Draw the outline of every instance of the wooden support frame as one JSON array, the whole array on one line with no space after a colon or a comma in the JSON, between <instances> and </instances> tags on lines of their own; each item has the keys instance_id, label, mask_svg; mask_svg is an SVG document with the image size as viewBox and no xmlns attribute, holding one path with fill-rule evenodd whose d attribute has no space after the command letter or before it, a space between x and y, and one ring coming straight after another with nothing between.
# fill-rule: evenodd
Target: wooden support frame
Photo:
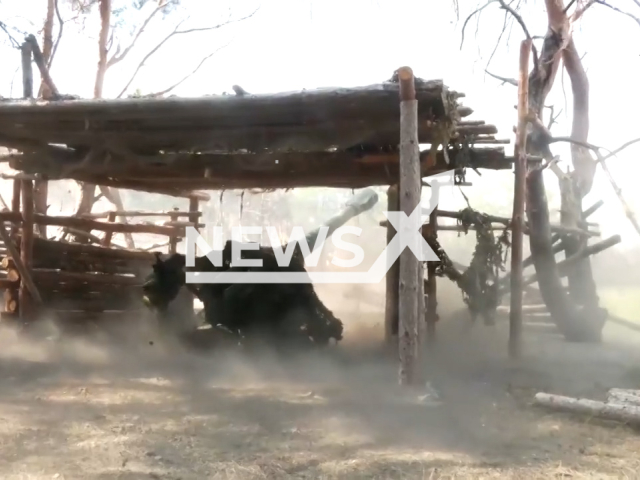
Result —
<instances>
[{"instance_id":1,"label":"wooden support frame","mask_svg":"<svg viewBox=\"0 0 640 480\"><path fill-rule=\"evenodd\" d=\"M522 314L523 292L523 255L525 199L527 160L526 140L527 136L528 92L528 81L529 61L532 43L531 38L521 42L519 67L518 104L518 124L517 129L514 191L513 205L511 251L510 307L509 324L509 345L508 349L510 358L520 358L522 349Z\"/></svg>"},{"instance_id":2,"label":"wooden support frame","mask_svg":"<svg viewBox=\"0 0 640 480\"><path fill-rule=\"evenodd\" d=\"M399 195L400 209L409 217L420 204L421 177L420 172L420 157L418 137L418 103L416 99L414 74L409 67L402 67L397 71L400 85L400 157L399 168L400 172ZM417 380L418 356L419 347L418 330L419 294L421 290L418 285L420 264L418 259L410 249L406 248L400 255L399 266L399 355L400 359L399 378L400 385L414 385Z\"/></svg>"}]
</instances>

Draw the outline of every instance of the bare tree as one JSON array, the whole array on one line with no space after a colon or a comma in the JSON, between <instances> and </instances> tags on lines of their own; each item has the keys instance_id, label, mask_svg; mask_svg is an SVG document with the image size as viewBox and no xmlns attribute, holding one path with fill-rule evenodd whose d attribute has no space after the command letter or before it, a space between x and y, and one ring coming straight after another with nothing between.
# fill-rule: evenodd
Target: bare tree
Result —
<instances>
[{"instance_id":1,"label":"bare tree","mask_svg":"<svg viewBox=\"0 0 640 480\"><path fill-rule=\"evenodd\" d=\"M68 4L75 15L83 21L98 10L100 25L98 40L98 61L94 85L94 98L102 98L109 69L126 59L131 52L136 49L139 39L149 30L151 23L176 12L182 4L181 0L127 0L123 3L119 2L117 9L111 0L69 0ZM180 29L185 20L181 21L144 56L132 73L130 78L123 87L118 97L125 95L140 71L151 58L174 37L197 32L212 31L249 18L254 15L255 11L241 18L229 17L223 21L209 26L194 28ZM95 201L103 196L115 206L117 210L125 210L118 189L100 186L100 195L96 196L96 185L79 182L81 190L80 198L76 211L76 216L90 213ZM44 36L45 51L55 52L52 37L54 14L58 19L61 34L63 24L59 10L58 0L47 0L49 6L45 23ZM202 65L224 46L220 46L205 54L193 71L186 75L179 81L158 92L147 96L161 96L171 91L197 73ZM147 10L147 15L139 24L133 26L133 32L124 46L125 26L131 27L130 22L126 21L132 12ZM126 238L128 248L135 247L130 233ZM50 53L47 58L52 58Z\"/></svg>"},{"instance_id":2,"label":"bare tree","mask_svg":"<svg viewBox=\"0 0 640 480\"><path fill-rule=\"evenodd\" d=\"M589 127L589 81L572 35L574 27L586 12L596 4L621 11L603 1L593 0L570 0L566 6L562 0L545 0L548 27L545 35L541 37L532 36L521 14L521 8L526 2L508 3L504 0L490 0L472 12L463 25L463 35L470 18L479 15L492 6L497 6L505 12L504 28L499 38L500 42L509 19L519 25L526 38L541 41L541 45L533 44L533 68L529 77L529 131L527 143L529 153L543 157L560 180L562 223L574 227L584 227L582 199L591 190L598 163L606 170L605 158L598 148L588 143ZM532 252L538 251L538 260L535 264L543 296L552 315L572 317L574 321L569 335L578 340L599 340L602 327L606 318L606 311L600 308L589 259L576 263L569 273L569 297L564 294L551 248L551 236L536 235L532 224L530 239ZM557 73L563 67L570 79L573 99L571 136L555 137L548 130L554 122L552 110L548 128L543 121L545 101L554 84ZM531 208L538 211L549 211L540 172L533 171L528 174L528 203L535 203ZM551 150L551 144L562 141L571 143L572 172L564 173L556 164L556 159ZM563 238L564 248L567 256L573 255L586 246L586 238ZM513 80L486 72L506 84L518 84ZM580 307L580 315L576 310L575 305ZM636 226L633 215L628 214ZM635 18L632 14L622 12L626 15Z\"/></svg>"}]
</instances>

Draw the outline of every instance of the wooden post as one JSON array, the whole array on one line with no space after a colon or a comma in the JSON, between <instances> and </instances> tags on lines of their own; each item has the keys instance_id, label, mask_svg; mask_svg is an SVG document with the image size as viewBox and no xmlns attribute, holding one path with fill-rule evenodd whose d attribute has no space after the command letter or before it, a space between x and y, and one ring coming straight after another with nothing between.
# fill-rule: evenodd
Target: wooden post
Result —
<instances>
[{"instance_id":1,"label":"wooden post","mask_svg":"<svg viewBox=\"0 0 640 480\"><path fill-rule=\"evenodd\" d=\"M510 358L517 358L521 355L522 333L523 272L523 239L527 158L526 142L527 138L528 92L528 82L529 60L532 42L529 38L521 43L519 67L518 104L518 122L516 139L515 172L512 224L511 275L510 283L509 354Z\"/></svg>"},{"instance_id":2,"label":"wooden post","mask_svg":"<svg viewBox=\"0 0 640 480\"><path fill-rule=\"evenodd\" d=\"M439 262L427 262L427 279L426 286L427 300L425 318L427 329L427 337L426 335L427 344L430 345L434 343L436 339L436 322L438 321L437 306L437 292L436 269ZM437 231L438 227L437 222L438 216L437 205L429 216L429 233L432 237L437 239Z\"/></svg>"},{"instance_id":3,"label":"wooden post","mask_svg":"<svg viewBox=\"0 0 640 480\"><path fill-rule=\"evenodd\" d=\"M387 346L395 352L398 340L398 317L399 307L398 303L399 285L399 260L396 260L387 272L386 277L385 312L385 342ZM398 194L398 185L391 185L387 191L387 211L399 211ZM390 222L387 222L387 244L390 243L396 234L394 227Z\"/></svg>"},{"instance_id":4,"label":"wooden post","mask_svg":"<svg viewBox=\"0 0 640 480\"><path fill-rule=\"evenodd\" d=\"M23 88L23 98L28 99L33 97L33 81L32 58L32 45L28 42L24 42L21 47L22 72Z\"/></svg>"},{"instance_id":5,"label":"wooden post","mask_svg":"<svg viewBox=\"0 0 640 480\"><path fill-rule=\"evenodd\" d=\"M170 237L169 250L169 254L173 254L177 253L177 245L178 243L177 230L176 228ZM179 213L175 213L171 212L173 213L169 213L170 218L172 222L177 222L179 218ZM176 208L174 208L175 211L179 210Z\"/></svg>"},{"instance_id":6,"label":"wooden post","mask_svg":"<svg viewBox=\"0 0 640 480\"><path fill-rule=\"evenodd\" d=\"M23 217L20 251L21 262L24 266L27 272L30 272L32 263L33 235L34 231L33 214L34 203L33 198L33 182L30 180L22 180L22 203L23 209L22 213ZM20 319L23 323L27 323L32 319L33 311L30 301L29 289L24 279L21 279L19 290L19 303Z\"/></svg>"},{"instance_id":7,"label":"wooden post","mask_svg":"<svg viewBox=\"0 0 640 480\"><path fill-rule=\"evenodd\" d=\"M419 205L421 184L417 120L418 116L418 103L415 97L415 84L413 72L409 67L401 67L398 71L400 87L400 155L399 166L400 174L399 195L400 209L409 217ZM416 375L418 355L418 296L421 291L418 287L419 261L410 249L405 248L400 257L399 265L399 347L400 359L399 380L401 385L412 385L417 381ZM414 232L407 232L407 234L416 233L418 229Z\"/></svg>"},{"instance_id":8,"label":"wooden post","mask_svg":"<svg viewBox=\"0 0 640 480\"><path fill-rule=\"evenodd\" d=\"M102 242L102 245L106 247L110 247L111 245L113 235L114 231L107 231L104 238ZM109 212L108 217L108 221L111 223L115 222L117 216L117 212Z\"/></svg>"},{"instance_id":9,"label":"wooden post","mask_svg":"<svg viewBox=\"0 0 640 480\"><path fill-rule=\"evenodd\" d=\"M188 221L194 224L195 228L198 229L199 217L199 202L198 198L190 197L189 200L189 211L190 215L188 217Z\"/></svg>"}]
</instances>

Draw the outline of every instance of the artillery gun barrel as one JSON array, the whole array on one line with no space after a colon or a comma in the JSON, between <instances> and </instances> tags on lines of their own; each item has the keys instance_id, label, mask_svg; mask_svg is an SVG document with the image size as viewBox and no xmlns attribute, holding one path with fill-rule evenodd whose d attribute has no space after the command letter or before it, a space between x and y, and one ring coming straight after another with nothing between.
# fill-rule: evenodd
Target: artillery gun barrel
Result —
<instances>
[{"instance_id":1,"label":"artillery gun barrel","mask_svg":"<svg viewBox=\"0 0 640 480\"><path fill-rule=\"evenodd\" d=\"M373 189L368 188L355 195L347 201L345 208L337 215L331 218L320 227L309 233L306 237L307 245L309 245L312 253L315 248L315 244L321 229L328 227L328 231L325 240L339 228L355 217L369 210L375 206L379 200L378 195Z\"/></svg>"}]
</instances>

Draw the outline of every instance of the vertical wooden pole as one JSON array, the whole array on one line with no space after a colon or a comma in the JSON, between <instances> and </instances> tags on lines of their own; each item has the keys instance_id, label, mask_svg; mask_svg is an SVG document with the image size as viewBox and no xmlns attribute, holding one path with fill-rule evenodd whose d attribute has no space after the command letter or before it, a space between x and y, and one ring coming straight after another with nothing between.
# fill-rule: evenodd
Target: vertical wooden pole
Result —
<instances>
[{"instance_id":1,"label":"vertical wooden pole","mask_svg":"<svg viewBox=\"0 0 640 480\"><path fill-rule=\"evenodd\" d=\"M178 237L176 235L177 229L174 229L174 233L171 234L169 248L169 253L172 254L178 253L177 252ZM170 218L172 222L177 222L179 218L178 214L174 213L169 213ZM174 210L179 210L176 208L174 208Z\"/></svg>"},{"instance_id":2,"label":"vertical wooden pole","mask_svg":"<svg viewBox=\"0 0 640 480\"><path fill-rule=\"evenodd\" d=\"M112 240L113 236L113 231L107 231L104 238L102 242L102 245L106 247L110 247L111 245ZM112 222L111 223L115 222L116 218L116 212L109 212L108 217L108 222Z\"/></svg>"},{"instance_id":3,"label":"vertical wooden pole","mask_svg":"<svg viewBox=\"0 0 640 480\"><path fill-rule=\"evenodd\" d=\"M418 115L418 103L415 97L415 83L412 70L408 67L403 67L398 70L400 89L400 158L399 165L400 175L399 196L400 208L408 217L420 203L420 193L421 185L417 121ZM400 359L399 380L401 385L413 385L416 381L418 350L418 297L420 290L417 285L419 273L419 261L410 249L405 248L400 257L399 276L400 280L399 291L399 347ZM414 232L405 232L409 235L418 231L418 227Z\"/></svg>"},{"instance_id":4,"label":"vertical wooden pole","mask_svg":"<svg viewBox=\"0 0 640 480\"><path fill-rule=\"evenodd\" d=\"M197 231L198 229L198 225L200 222L200 218L198 214L199 212L199 199L192 197L189 200L189 211L190 215L188 217L188 221L193 224Z\"/></svg>"},{"instance_id":5,"label":"vertical wooden pole","mask_svg":"<svg viewBox=\"0 0 640 480\"><path fill-rule=\"evenodd\" d=\"M426 284L427 302L425 318L427 326L427 344L430 345L434 343L436 339L436 323L438 319L437 308L437 289L436 270L438 262L427 262L427 279ZM437 239L437 211L438 207L436 206L429 216L429 234Z\"/></svg>"},{"instance_id":6,"label":"vertical wooden pole","mask_svg":"<svg viewBox=\"0 0 640 480\"><path fill-rule=\"evenodd\" d=\"M523 238L527 160L526 144L527 134L528 94L528 82L529 60L532 42L529 38L521 43L520 51L518 97L518 123L516 137L516 150L515 173L512 225L511 272L510 284L509 351L509 356L516 359L521 355L522 333L523 272Z\"/></svg>"},{"instance_id":7,"label":"vertical wooden pole","mask_svg":"<svg viewBox=\"0 0 640 480\"><path fill-rule=\"evenodd\" d=\"M33 182L30 180L22 180L22 218L23 216L20 250L21 261L28 273L30 272L32 261L33 239L34 228L33 217L33 209L34 205L33 198ZM29 291L24 279L25 278L21 278L19 290L19 302L20 319L23 323L27 323L32 318L33 312Z\"/></svg>"},{"instance_id":8,"label":"vertical wooden pole","mask_svg":"<svg viewBox=\"0 0 640 480\"><path fill-rule=\"evenodd\" d=\"M30 42L24 42L21 47L21 54L23 89L23 98L28 99L33 97L33 81L32 58L32 47Z\"/></svg>"},{"instance_id":9,"label":"vertical wooden pole","mask_svg":"<svg viewBox=\"0 0 640 480\"><path fill-rule=\"evenodd\" d=\"M11 204L11 208L12 212L17 213L21 213L21 199L22 181L14 178L13 183L13 188ZM15 222L17 223L12 223L11 232L12 237L17 233L19 226L19 222Z\"/></svg>"},{"instance_id":10,"label":"vertical wooden pole","mask_svg":"<svg viewBox=\"0 0 640 480\"><path fill-rule=\"evenodd\" d=\"M399 320L398 314L399 312L398 300L399 288L399 260L396 260L387 271L386 278L385 311L385 343L394 353L397 349ZM398 185L391 185L387 191L387 211L399 211L398 190ZM389 221L387 224L387 244L390 243L396 234L395 228Z\"/></svg>"}]
</instances>

